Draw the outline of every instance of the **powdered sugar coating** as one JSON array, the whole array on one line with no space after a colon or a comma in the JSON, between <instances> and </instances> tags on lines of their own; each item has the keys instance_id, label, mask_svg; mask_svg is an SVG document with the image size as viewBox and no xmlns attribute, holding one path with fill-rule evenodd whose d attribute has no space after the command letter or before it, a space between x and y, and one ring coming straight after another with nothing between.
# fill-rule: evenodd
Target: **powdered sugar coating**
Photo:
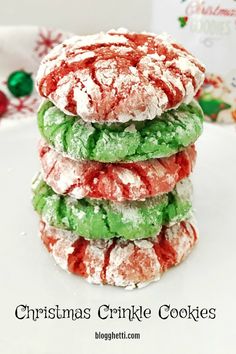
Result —
<instances>
[{"instance_id":1,"label":"powdered sugar coating","mask_svg":"<svg viewBox=\"0 0 236 354\"><path fill-rule=\"evenodd\" d=\"M41 142L39 149L39 153L42 169L42 174L45 181L57 194L69 195L77 199L81 199L85 197L94 198L107 199L116 201L145 199L154 196L171 191L180 180L187 177L191 173L196 157L196 153L194 146L190 146L185 150L168 158L158 159L154 159L146 161L133 163L106 164L93 161L76 161L64 156L48 146L47 143Z\"/></svg>"},{"instance_id":2,"label":"powdered sugar coating","mask_svg":"<svg viewBox=\"0 0 236 354\"><path fill-rule=\"evenodd\" d=\"M36 189L33 190L33 204L36 211L41 217L43 221L52 226L62 229L68 230L87 239L111 239L117 237L122 237L127 240L144 239L147 237L154 237L160 231L162 226L171 223L175 223L186 219L191 209L191 201L192 191L191 184L188 178L181 180L178 184L182 183L182 188L186 190L184 195L179 196L176 187L173 191L158 196L138 201L122 201L122 202L85 198L78 200L69 196L62 196L55 193L39 176L41 180Z\"/></svg>"},{"instance_id":3,"label":"powdered sugar coating","mask_svg":"<svg viewBox=\"0 0 236 354\"><path fill-rule=\"evenodd\" d=\"M88 36L74 36L54 48L42 61L37 76L37 82L38 90L41 95L50 99L59 109L68 114L79 115L83 120L93 122L99 121L120 122L126 122L130 120L140 121L155 118L167 110L176 108L182 103L190 103L204 81L204 68L201 63L181 46L174 42L169 37L162 35L129 33L124 31L111 31Z\"/></svg>"},{"instance_id":4,"label":"powdered sugar coating","mask_svg":"<svg viewBox=\"0 0 236 354\"><path fill-rule=\"evenodd\" d=\"M196 242L198 237L196 228L191 220L186 220L169 227L163 227L161 231L155 238L138 241L125 241L118 238L111 241L100 240L92 241L85 240L81 237L74 238L70 232L50 227L41 221L40 235L44 243L53 256L55 260L62 268L85 278L91 283L98 284L107 284L125 287L132 289L136 287L143 287L153 281L159 280L163 272L171 267L180 263L189 253Z\"/></svg>"},{"instance_id":5,"label":"powdered sugar coating","mask_svg":"<svg viewBox=\"0 0 236 354\"><path fill-rule=\"evenodd\" d=\"M101 124L84 122L77 116L72 116L66 115L57 108L49 101L45 101L38 113L38 124L41 135L47 142L51 146L56 150L69 157L76 160L92 160L102 162L121 162L142 161L154 158L168 157L184 149L188 146L194 143L201 133L203 126L203 113L199 105L194 100L188 105L183 104L177 110L173 110L163 113L163 115L150 121L121 123L111 123Z\"/></svg>"}]
</instances>

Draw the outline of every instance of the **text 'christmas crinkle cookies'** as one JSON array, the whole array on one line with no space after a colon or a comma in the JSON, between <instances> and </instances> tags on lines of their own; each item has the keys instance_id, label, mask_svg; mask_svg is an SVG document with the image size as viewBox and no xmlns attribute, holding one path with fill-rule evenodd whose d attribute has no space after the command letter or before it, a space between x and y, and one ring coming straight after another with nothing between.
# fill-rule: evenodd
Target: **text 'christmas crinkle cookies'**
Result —
<instances>
[{"instance_id":1,"label":"text 'christmas crinkle cookies'","mask_svg":"<svg viewBox=\"0 0 236 354\"><path fill-rule=\"evenodd\" d=\"M198 235L192 219L192 186L189 178L194 167L196 158L195 142L202 133L203 115L201 108L194 98L203 83L205 68L194 56L168 36L145 33L129 33L125 29L87 36L75 36L57 46L43 58L37 76L37 88L40 95L45 98L38 111L38 127L42 138L39 145L39 157L42 171L33 181L33 205L40 218L40 236L44 244L55 260L63 269L87 279L90 283L115 285L130 288L141 287L159 279L162 273L181 262L190 252L197 241Z\"/></svg>"}]
</instances>

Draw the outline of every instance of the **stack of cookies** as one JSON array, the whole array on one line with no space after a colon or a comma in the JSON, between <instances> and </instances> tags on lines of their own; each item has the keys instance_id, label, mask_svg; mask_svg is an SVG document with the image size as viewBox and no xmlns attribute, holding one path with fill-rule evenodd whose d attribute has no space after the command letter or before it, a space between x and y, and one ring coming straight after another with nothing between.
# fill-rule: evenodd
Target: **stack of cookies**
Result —
<instances>
[{"instance_id":1,"label":"stack of cookies","mask_svg":"<svg viewBox=\"0 0 236 354\"><path fill-rule=\"evenodd\" d=\"M33 183L33 206L40 216L40 235L47 249L62 268L85 278L91 283L116 285L130 288L139 287L158 279L165 270L181 262L196 243L197 233L192 221L191 186L189 177L195 162L196 152L193 144L202 132L203 116L201 109L193 99L203 82L205 68L187 50L164 35L129 33L123 30L88 36L75 36L54 48L43 60L38 71L37 85L40 95L46 98L38 111L38 124L42 139L38 148L42 170Z\"/></svg>"}]
</instances>

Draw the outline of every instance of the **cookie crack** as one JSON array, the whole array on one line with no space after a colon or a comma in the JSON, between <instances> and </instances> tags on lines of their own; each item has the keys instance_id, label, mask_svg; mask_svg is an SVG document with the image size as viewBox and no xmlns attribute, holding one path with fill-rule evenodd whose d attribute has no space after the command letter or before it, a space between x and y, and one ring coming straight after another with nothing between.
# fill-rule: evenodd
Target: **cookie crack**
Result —
<instances>
[{"instance_id":1,"label":"cookie crack","mask_svg":"<svg viewBox=\"0 0 236 354\"><path fill-rule=\"evenodd\" d=\"M103 215L103 219L104 223L108 230L111 237L113 234L113 236L117 236L117 233L112 231L109 221L108 217L108 213L106 209L102 203L100 203L99 206L100 210L101 210Z\"/></svg>"}]
</instances>

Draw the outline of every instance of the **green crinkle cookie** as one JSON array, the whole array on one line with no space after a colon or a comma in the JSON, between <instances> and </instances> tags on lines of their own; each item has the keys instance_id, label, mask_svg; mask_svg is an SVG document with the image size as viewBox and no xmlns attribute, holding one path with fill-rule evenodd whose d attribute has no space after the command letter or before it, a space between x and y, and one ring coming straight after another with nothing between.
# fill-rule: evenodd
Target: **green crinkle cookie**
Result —
<instances>
[{"instance_id":1,"label":"green crinkle cookie","mask_svg":"<svg viewBox=\"0 0 236 354\"><path fill-rule=\"evenodd\" d=\"M167 224L171 222L178 222L185 219L191 208L191 203L190 198L191 192L190 183L188 179L179 182L173 192L142 201L131 202L113 202L104 200L86 199L77 200L70 197L57 195L39 176L34 183L33 190L33 206L45 222L52 226L62 229L66 229L86 238L91 239L107 239L115 237L122 237L125 239L139 239L157 235L160 231L163 224Z\"/></svg>"},{"instance_id":2,"label":"green crinkle cookie","mask_svg":"<svg viewBox=\"0 0 236 354\"><path fill-rule=\"evenodd\" d=\"M103 124L91 123L85 123L80 117L66 115L57 108L49 101L45 101L42 105L38 113L38 125L41 133L45 140L58 151L63 153L74 159L83 159L104 162L133 161L140 161L152 158L166 157L176 153L191 144L195 142L202 132L203 122L203 114L199 105L194 100L190 105L182 104L177 110L171 110L152 120L137 122Z\"/></svg>"}]
</instances>

